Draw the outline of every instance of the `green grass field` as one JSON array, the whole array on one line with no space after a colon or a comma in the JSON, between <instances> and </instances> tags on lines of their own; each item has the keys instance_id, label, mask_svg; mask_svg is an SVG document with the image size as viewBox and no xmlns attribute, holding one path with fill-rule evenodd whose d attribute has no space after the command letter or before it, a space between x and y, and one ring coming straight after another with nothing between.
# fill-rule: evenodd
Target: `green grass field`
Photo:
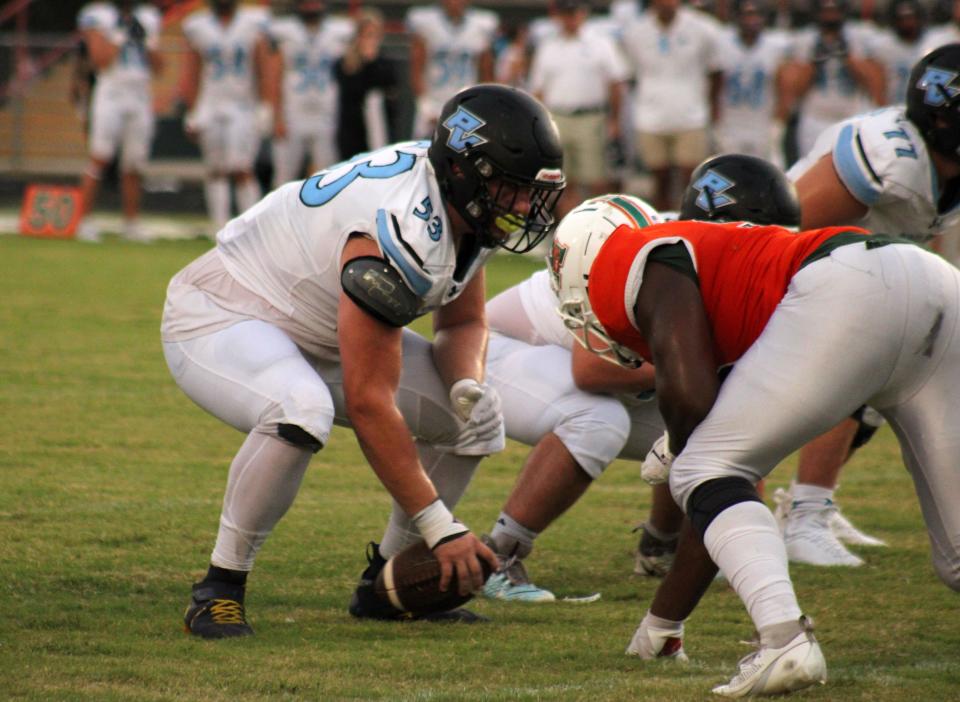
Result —
<instances>
[{"instance_id":1,"label":"green grass field","mask_svg":"<svg viewBox=\"0 0 960 702\"><path fill-rule=\"evenodd\" d=\"M364 563L364 545L381 536L389 503L348 431L337 430L328 447L316 457L295 505L262 551L246 599L255 638L207 643L183 635L181 616L191 582L204 572L216 529L227 466L243 437L195 407L173 384L162 357L157 328L169 276L211 244L200 241L163 242L145 247L112 240L98 246L0 235L0 700L574 700L709 700L709 688L731 676L753 630L735 593L716 583L688 624L686 643L690 665L638 661L623 652L658 583L632 575L633 525L644 517L650 496L634 464L616 463L575 508L542 537L528 564L537 581L561 594L603 593L597 604L511 605L478 600L474 607L494 622L476 627L356 622L346 613L346 603ZM829 667L829 684L794 696L803 700L960 700L960 638L958 598L935 579L913 490L887 429L858 455L844 475L840 501L857 525L889 541L890 548L860 551L868 563L860 569L792 568L800 601L816 622ZM524 458L525 448L512 443L504 453L486 460L457 512L477 532L490 528ZM490 268L492 293L533 271L535 261L498 256ZM774 471L771 488L789 481L792 465Z\"/></svg>"}]
</instances>

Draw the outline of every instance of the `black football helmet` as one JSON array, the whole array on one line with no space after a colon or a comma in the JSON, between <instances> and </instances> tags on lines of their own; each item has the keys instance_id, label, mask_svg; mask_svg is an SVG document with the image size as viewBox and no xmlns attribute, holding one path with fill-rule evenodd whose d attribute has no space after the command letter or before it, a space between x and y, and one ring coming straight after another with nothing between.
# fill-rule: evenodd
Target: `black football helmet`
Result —
<instances>
[{"instance_id":1,"label":"black football helmet","mask_svg":"<svg viewBox=\"0 0 960 702\"><path fill-rule=\"evenodd\" d=\"M545 237L554 222L553 213L566 182L562 169L562 151L557 130L547 109L533 97L519 89L498 84L481 84L462 90L446 102L440 114L428 153L444 198L470 226L482 246L490 248L498 246L517 253L529 252ZM529 209L524 210L524 199L529 197Z\"/></svg>"},{"instance_id":2,"label":"black football helmet","mask_svg":"<svg viewBox=\"0 0 960 702\"><path fill-rule=\"evenodd\" d=\"M955 161L960 161L960 43L952 43L937 48L925 55L912 69L907 87L906 112L908 119L916 125L929 149L950 158Z\"/></svg>"},{"instance_id":3,"label":"black football helmet","mask_svg":"<svg viewBox=\"0 0 960 702\"><path fill-rule=\"evenodd\" d=\"M720 222L743 221L764 225L777 225L796 229L800 224L800 204L794 187L782 171L771 163L757 157L741 154L724 154L707 159L696 168L684 193L679 214L680 219L690 219Z\"/></svg>"}]
</instances>

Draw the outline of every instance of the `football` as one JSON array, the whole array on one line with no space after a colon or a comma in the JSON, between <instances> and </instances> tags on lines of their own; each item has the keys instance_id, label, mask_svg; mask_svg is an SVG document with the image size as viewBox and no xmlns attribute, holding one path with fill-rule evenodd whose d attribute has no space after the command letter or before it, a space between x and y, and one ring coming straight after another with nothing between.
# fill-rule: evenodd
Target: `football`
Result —
<instances>
[{"instance_id":1,"label":"football","mask_svg":"<svg viewBox=\"0 0 960 702\"><path fill-rule=\"evenodd\" d=\"M439 589L440 575L440 563L426 543L421 541L405 549L388 560L376 579L375 590L378 596L398 609L417 615L446 611L459 607L472 598L473 594L459 595L456 573L452 575L447 591L442 593ZM492 571L488 563L480 558L484 581L488 578Z\"/></svg>"}]
</instances>

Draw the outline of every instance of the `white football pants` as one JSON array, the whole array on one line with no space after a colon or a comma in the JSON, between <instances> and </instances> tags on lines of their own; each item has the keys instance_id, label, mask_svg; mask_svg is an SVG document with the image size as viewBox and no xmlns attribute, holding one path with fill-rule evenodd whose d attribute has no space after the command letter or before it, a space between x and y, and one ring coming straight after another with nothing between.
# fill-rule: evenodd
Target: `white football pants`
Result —
<instances>
[{"instance_id":1,"label":"white football pants","mask_svg":"<svg viewBox=\"0 0 960 702\"><path fill-rule=\"evenodd\" d=\"M784 297L758 339L736 363L708 416L698 425L671 469L670 485L674 498L684 509L694 489L709 479L737 476L755 482L766 476L781 460L846 417L864 403L876 408L890 423L899 440L906 465L912 476L930 537L934 566L939 576L951 589L960 590L960 439L960 272L937 256L912 245L890 245L872 249L856 244L839 247L829 256L806 266L795 274ZM720 517L707 530L708 538Z\"/></svg>"}]
</instances>

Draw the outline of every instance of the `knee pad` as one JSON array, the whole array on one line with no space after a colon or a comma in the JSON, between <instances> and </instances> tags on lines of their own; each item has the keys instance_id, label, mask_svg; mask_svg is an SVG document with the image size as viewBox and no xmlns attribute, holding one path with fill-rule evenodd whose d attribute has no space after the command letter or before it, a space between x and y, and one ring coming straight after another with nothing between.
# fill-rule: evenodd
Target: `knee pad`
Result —
<instances>
[{"instance_id":1,"label":"knee pad","mask_svg":"<svg viewBox=\"0 0 960 702\"><path fill-rule=\"evenodd\" d=\"M323 447L323 442L310 434L302 428L294 424L280 423L277 428L277 433L279 437L285 441L298 447L304 448L314 453L319 452Z\"/></svg>"},{"instance_id":2,"label":"knee pad","mask_svg":"<svg viewBox=\"0 0 960 702\"><path fill-rule=\"evenodd\" d=\"M630 416L620 402L612 399L607 402L599 402L593 397L589 409L564 415L553 431L560 439L584 472L592 479L598 478L609 464L621 453L627 441L631 427Z\"/></svg>"},{"instance_id":3,"label":"knee pad","mask_svg":"<svg viewBox=\"0 0 960 702\"><path fill-rule=\"evenodd\" d=\"M727 477L708 480L696 487L688 500L686 513L702 539L707 529L716 516L728 508L738 503L750 501L761 502L754 485L744 478L738 477Z\"/></svg>"}]
</instances>

